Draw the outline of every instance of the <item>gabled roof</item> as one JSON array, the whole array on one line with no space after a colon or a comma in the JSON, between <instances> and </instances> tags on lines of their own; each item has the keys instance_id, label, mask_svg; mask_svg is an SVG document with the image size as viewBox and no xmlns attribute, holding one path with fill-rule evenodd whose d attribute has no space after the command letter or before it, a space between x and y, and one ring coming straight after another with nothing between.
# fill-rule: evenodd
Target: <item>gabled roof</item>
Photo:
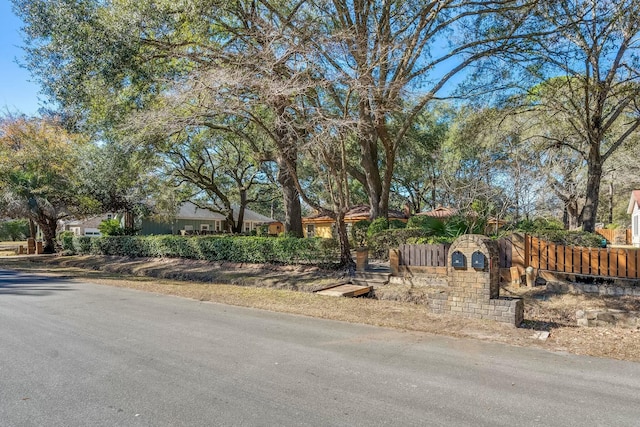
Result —
<instances>
[{"instance_id":1,"label":"gabled roof","mask_svg":"<svg viewBox=\"0 0 640 427\"><path fill-rule=\"evenodd\" d=\"M352 222L362 220L368 220L370 217L370 207L367 205L357 205L350 209L345 215L345 220ZM318 214L302 218L304 222L332 222L335 220L327 215ZM407 219L407 216L402 212L390 209L388 211L388 219Z\"/></svg>"},{"instance_id":2,"label":"gabled roof","mask_svg":"<svg viewBox=\"0 0 640 427\"><path fill-rule=\"evenodd\" d=\"M630 199L627 212L629 214L633 213L634 207L637 203L640 207L640 190L636 189L637 190L632 190Z\"/></svg>"},{"instance_id":3,"label":"gabled roof","mask_svg":"<svg viewBox=\"0 0 640 427\"><path fill-rule=\"evenodd\" d=\"M453 217L459 213L459 209L448 207L444 207L440 205L434 209L430 211L422 212L415 214L418 216L426 216L441 219Z\"/></svg>"},{"instance_id":4,"label":"gabled roof","mask_svg":"<svg viewBox=\"0 0 640 427\"><path fill-rule=\"evenodd\" d=\"M200 208L191 202L184 202L179 208L176 214L176 219L195 220L213 220L222 221L227 218L222 214L205 209ZM260 214L247 208L244 210L244 222L259 222L268 223L275 222L275 220ZM239 207L235 205L232 205L235 221L238 217Z\"/></svg>"}]
</instances>

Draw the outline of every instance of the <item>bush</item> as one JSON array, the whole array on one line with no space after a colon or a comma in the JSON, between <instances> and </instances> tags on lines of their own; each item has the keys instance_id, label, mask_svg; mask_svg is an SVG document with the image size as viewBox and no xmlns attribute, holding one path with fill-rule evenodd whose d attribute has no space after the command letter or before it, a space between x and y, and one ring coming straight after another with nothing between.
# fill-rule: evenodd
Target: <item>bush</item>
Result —
<instances>
[{"instance_id":1,"label":"bush","mask_svg":"<svg viewBox=\"0 0 640 427\"><path fill-rule=\"evenodd\" d=\"M407 224L405 222L398 219L394 219L390 221L389 222L389 229L402 229L406 228Z\"/></svg>"},{"instance_id":2,"label":"bush","mask_svg":"<svg viewBox=\"0 0 640 427\"><path fill-rule=\"evenodd\" d=\"M373 220L369 226L367 230L367 238L369 241L372 237L381 232L389 229L389 222L387 218L380 217Z\"/></svg>"},{"instance_id":3,"label":"bush","mask_svg":"<svg viewBox=\"0 0 640 427\"><path fill-rule=\"evenodd\" d=\"M599 247L603 246L603 237L597 234L581 231L574 231L564 230L551 229L547 230L540 230L530 233L533 235L541 239L557 244L568 246Z\"/></svg>"},{"instance_id":4,"label":"bush","mask_svg":"<svg viewBox=\"0 0 640 427\"><path fill-rule=\"evenodd\" d=\"M515 224L515 229L522 232L532 233L544 230L564 230L564 225L559 221L555 219L540 218L536 218L532 220L522 220Z\"/></svg>"},{"instance_id":5,"label":"bush","mask_svg":"<svg viewBox=\"0 0 640 427\"><path fill-rule=\"evenodd\" d=\"M73 252L74 248L73 242L73 238L76 237L74 233L70 231L64 231L58 234L58 242L63 251L66 251Z\"/></svg>"},{"instance_id":6,"label":"bush","mask_svg":"<svg viewBox=\"0 0 640 427\"><path fill-rule=\"evenodd\" d=\"M362 247L366 245L367 239L367 231L372 221L366 220L361 220L353 224L351 231L352 242L353 246L358 247Z\"/></svg>"},{"instance_id":7,"label":"bush","mask_svg":"<svg viewBox=\"0 0 640 427\"><path fill-rule=\"evenodd\" d=\"M181 258L217 261L295 264L304 263L327 264L338 260L339 255L338 244L335 240L318 238L302 239L287 237L278 238L260 237L214 236L191 237L168 235L156 236L112 236L90 237L72 237L71 244L64 248L68 253L100 255L112 255L134 257L160 257Z\"/></svg>"}]
</instances>

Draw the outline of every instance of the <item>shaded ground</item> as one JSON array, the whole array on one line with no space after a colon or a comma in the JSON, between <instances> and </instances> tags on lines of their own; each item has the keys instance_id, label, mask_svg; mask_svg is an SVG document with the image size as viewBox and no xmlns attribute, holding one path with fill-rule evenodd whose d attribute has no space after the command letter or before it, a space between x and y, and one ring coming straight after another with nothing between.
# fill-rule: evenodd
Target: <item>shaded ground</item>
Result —
<instances>
[{"instance_id":1,"label":"shaded ground","mask_svg":"<svg viewBox=\"0 0 640 427\"><path fill-rule=\"evenodd\" d=\"M315 295L313 291L347 280L343 272L321 270L315 267L301 266L269 266L249 264L211 263L200 261L169 259L133 259L121 257L4 257L0 258L0 267L37 273L61 276L74 280L128 288L201 300L344 321L426 332L457 337L467 337L500 342L521 346L534 346L557 351L635 361L640 361L640 330L617 328L580 328L576 326L575 311L587 308L616 308L640 312L640 298L549 294L542 288L508 288L500 290L502 295L523 297L525 301L525 322L520 329L500 323L427 313L425 309L426 298L420 287L386 286L375 291L377 299L367 298L348 299ZM535 331L550 331L550 336L545 342L535 338Z\"/></svg>"}]
</instances>

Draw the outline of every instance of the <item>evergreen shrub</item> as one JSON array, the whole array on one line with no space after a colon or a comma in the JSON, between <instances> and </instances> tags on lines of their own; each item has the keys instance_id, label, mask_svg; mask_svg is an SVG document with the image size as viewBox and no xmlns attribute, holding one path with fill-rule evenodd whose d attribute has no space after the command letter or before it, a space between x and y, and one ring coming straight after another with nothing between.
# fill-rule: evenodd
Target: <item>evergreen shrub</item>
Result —
<instances>
[{"instance_id":1,"label":"evergreen shrub","mask_svg":"<svg viewBox=\"0 0 640 427\"><path fill-rule=\"evenodd\" d=\"M133 257L159 257L238 262L297 264L303 263L330 264L339 258L338 242L332 239L283 237L279 238L242 236L210 236L192 237L168 235L158 235L156 236L111 236L89 237L73 237L70 242L66 238L63 248L66 253L85 255L109 255Z\"/></svg>"}]
</instances>

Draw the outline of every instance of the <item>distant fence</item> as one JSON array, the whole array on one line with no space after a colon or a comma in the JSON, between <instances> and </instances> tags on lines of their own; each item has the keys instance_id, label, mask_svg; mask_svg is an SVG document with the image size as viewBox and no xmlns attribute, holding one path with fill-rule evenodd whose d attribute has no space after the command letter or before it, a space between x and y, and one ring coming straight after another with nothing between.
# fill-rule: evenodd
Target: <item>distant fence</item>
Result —
<instances>
[{"instance_id":1,"label":"distant fence","mask_svg":"<svg viewBox=\"0 0 640 427\"><path fill-rule=\"evenodd\" d=\"M606 239L608 243L615 244L623 244L628 245L632 243L631 230L629 229L596 229L595 232L600 235Z\"/></svg>"},{"instance_id":2,"label":"distant fence","mask_svg":"<svg viewBox=\"0 0 640 427\"><path fill-rule=\"evenodd\" d=\"M506 281L518 280L526 267L530 266L536 269L543 270L583 275L590 275L636 279L640 277L640 250L634 249L610 248L595 248L559 245L530 236L515 234L509 237L498 239L496 243L498 248L499 266ZM405 244L398 247L398 266L413 268L413 271L420 271L420 267L432 268L437 267L446 267L448 263L448 253L450 245L446 244L428 245L415 245Z\"/></svg>"},{"instance_id":3,"label":"distant fence","mask_svg":"<svg viewBox=\"0 0 640 427\"><path fill-rule=\"evenodd\" d=\"M399 266L442 267L447 267L447 258L450 245L448 244L404 244L399 246Z\"/></svg>"}]
</instances>

